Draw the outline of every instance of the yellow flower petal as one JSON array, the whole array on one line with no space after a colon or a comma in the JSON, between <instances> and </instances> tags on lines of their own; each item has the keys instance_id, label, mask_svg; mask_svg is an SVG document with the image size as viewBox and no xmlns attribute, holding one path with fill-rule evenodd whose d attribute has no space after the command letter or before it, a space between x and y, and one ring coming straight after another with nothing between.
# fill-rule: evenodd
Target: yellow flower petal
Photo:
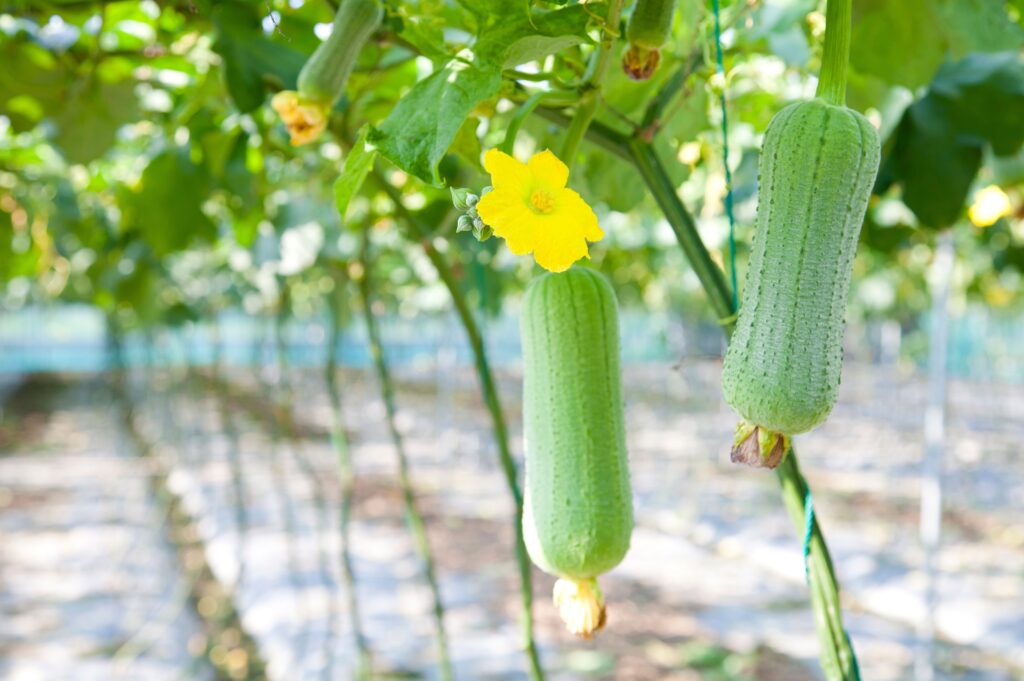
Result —
<instances>
[{"instance_id":1,"label":"yellow flower petal","mask_svg":"<svg viewBox=\"0 0 1024 681\"><path fill-rule=\"evenodd\" d=\"M564 188L567 182L569 171L568 167L549 150L545 150L532 156L526 164L535 179L547 186L551 190Z\"/></svg>"},{"instance_id":2,"label":"yellow flower petal","mask_svg":"<svg viewBox=\"0 0 1024 681\"><path fill-rule=\"evenodd\" d=\"M496 236L505 239L510 250L517 255L525 255L531 252L537 237L537 217L530 209L517 192L506 189L495 189L482 197L477 204L477 212L483 222L492 228Z\"/></svg>"},{"instance_id":3,"label":"yellow flower petal","mask_svg":"<svg viewBox=\"0 0 1024 681\"><path fill-rule=\"evenodd\" d=\"M328 120L330 107L326 103L311 99L293 91L282 91L274 95L271 101L272 108L280 115L290 134L292 146L302 145L316 140L326 127Z\"/></svg>"},{"instance_id":4,"label":"yellow flower petal","mask_svg":"<svg viewBox=\"0 0 1024 681\"><path fill-rule=\"evenodd\" d=\"M581 238L568 239L563 235L549 233L538 239L533 251L536 262L542 267L552 272L561 272L567 270L578 260L585 257L589 257L589 251L586 241Z\"/></svg>"},{"instance_id":5,"label":"yellow flower petal","mask_svg":"<svg viewBox=\"0 0 1024 681\"><path fill-rule=\"evenodd\" d=\"M565 189L558 193L557 199L560 211L564 213L566 219L578 224L582 234L582 237L591 242L599 241L604 237L604 233L599 226L596 215L592 209L576 191Z\"/></svg>"},{"instance_id":6,"label":"yellow flower petal","mask_svg":"<svg viewBox=\"0 0 1024 681\"><path fill-rule=\"evenodd\" d=\"M522 163L497 149L489 149L484 156L484 166L492 178L492 186L496 189L510 189L521 193L526 192L531 181L531 175L527 165Z\"/></svg>"},{"instance_id":7,"label":"yellow flower petal","mask_svg":"<svg viewBox=\"0 0 1024 681\"><path fill-rule=\"evenodd\" d=\"M576 261L589 255L588 242L600 240L603 235L594 212L576 192L565 188L568 175L568 168L548 150L537 154L524 164L493 148L485 154L484 165L491 174L494 189L479 200L476 209L481 220L493 229L496 236L505 239L510 250L517 255L532 253L540 266L554 272L565 271Z\"/></svg>"}]
</instances>

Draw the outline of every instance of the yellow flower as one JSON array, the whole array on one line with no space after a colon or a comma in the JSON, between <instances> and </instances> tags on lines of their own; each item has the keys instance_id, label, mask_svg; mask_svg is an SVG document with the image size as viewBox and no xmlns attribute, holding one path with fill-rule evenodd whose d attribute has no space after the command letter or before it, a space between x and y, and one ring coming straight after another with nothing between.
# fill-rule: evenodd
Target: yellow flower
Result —
<instances>
[{"instance_id":1,"label":"yellow flower","mask_svg":"<svg viewBox=\"0 0 1024 681\"><path fill-rule=\"evenodd\" d=\"M1011 205L1008 196L997 185L990 185L980 190L976 195L973 203L968 210L968 214L972 223L979 227L987 227L992 225L1002 217L1011 213Z\"/></svg>"},{"instance_id":2,"label":"yellow flower","mask_svg":"<svg viewBox=\"0 0 1024 681\"><path fill-rule=\"evenodd\" d=\"M567 188L568 168L551 152L546 150L535 155L525 164L496 149L491 149L484 156L484 166L491 175L493 190L481 197L476 207L479 217L500 237L505 239L510 250L517 255L533 253L536 261L541 267L553 272L563 272L578 260L589 255L587 241L595 242L604 237L593 211L576 192Z\"/></svg>"},{"instance_id":3,"label":"yellow flower","mask_svg":"<svg viewBox=\"0 0 1024 681\"><path fill-rule=\"evenodd\" d=\"M292 145L297 146L306 144L315 141L326 127L329 115L330 106L323 102L306 97L295 91L281 91L274 95L271 102L271 106L281 117L289 131Z\"/></svg>"}]
</instances>

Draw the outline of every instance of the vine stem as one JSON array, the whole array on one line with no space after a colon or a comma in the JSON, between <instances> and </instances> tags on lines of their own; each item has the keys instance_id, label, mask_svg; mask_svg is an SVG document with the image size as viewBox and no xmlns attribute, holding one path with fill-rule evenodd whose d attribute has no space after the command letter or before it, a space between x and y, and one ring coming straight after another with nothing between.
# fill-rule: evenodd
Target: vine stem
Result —
<instances>
[{"instance_id":1,"label":"vine stem","mask_svg":"<svg viewBox=\"0 0 1024 681\"><path fill-rule=\"evenodd\" d=\"M373 177L395 206L396 211L414 232L441 280L449 292L473 353L484 402L490 414L501 467L515 506L515 555L521 583L521 609L520 616L523 646L527 656L531 681L544 681L545 676L534 639L532 605L533 599L532 572L522 530L523 496L518 480L518 470L510 449L504 415L479 326L459 286L454 273L443 255L433 245L430 229L404 206L400 193L390 185L380 171L374 167Z\"/></svg>"},{"instance_id":2,"label":"vine stem","mask_svg":"<svg viewBox=\"0 0 1024 681\"><path fill-rule=\"evenodd\" d=\"M722 270L711 257L697 229L695 221L680 199L660 160L651 144L637 137L628 137L596 121L587 130L590 141L634 164L662 210L691 266L696 274L727 337L731 335L736 313L729 285ZM838 583L823 531L816 517L812 517L807 559L811 602L820 645L820 660L828 681L859 681L859 673L852 645L843 626ZM800 470L795 449L791 448L776 471L785 505L794 525L802 535L807 521L805 501L810 493L809 485ZM568 119L558 111L541 108L537 112L558 124L569 125Z\"/></svg>"},{"instance_id":3,"label":"vine stem","mask_svg":"<svg viewBox=\"0 0 1024 681\"><path fill-rule=\"evenodd\" d=\"M331 594L334 587L330 569L331 553L326 541L329 523L325 488L315 463L309 459L302 439L297 431L293 410L294 400L294 387L289 377L290 371L287 339L285 335L286 326L290 313L291 290L287 280L282 279L280 304L275 322L275 343L277 359L278 399L274 416L285 431L290 452L302 478L309 481L314 522L313 529L315 539L317 566L323 588ZM323 669L323 678L332 678L335 659L333 641L341 614L337 601L334 597L330 601L330 626L324 637L323 652L325 659Z\"/></svg>"},{"instance_id":4,"label":"vine stem","mask_svg":"<svg viewBox=\"0 0 1024 681\"><path fill-rule=\"evenodd\" d=\"M601 40L590 61L581 90L582 94L573 119L566 133L562 148L561 159L571 169L577 156L580 144L596 114L603 82L619 32L620 18L623 0L611 0L608 4Z\"/></svg>"},{"instance_id":5,"label":"vine stem","mask_svg":"<svg viewBox=\"0 0 1024 681\"><path fill-rule=\"evenodd\" d=\"M436 575L436 566L426 530L426 525L417 503L411 480L410 469L403 438L397 426L397 412L394 386L384 353L377 321L372 309L372 262L370 256L370 229L368 225L363 231L360 257L364 271L358 282L363 313L371 355L379 382L388 427L397 459L399 480L408 524L418 553L423 563L424 576L432 595L439 664L441 676L444 681L452 681L453 676L444 624L444 609Z\"/></svg>"},{"instance_id":6,"label":"vine stem","mask_svg":"<svg viewBox=\"0 0 1024 681\"><path fill-rule=\"evenodd\" d=\"M140 425L148 407L146 398L155 393L148 383L152 378L147 370L143 375L143 394L133 394L130 372L131 365L124 352L124 331L111 313L106 317L111 398L119 420L122 442L133 454L146 462L147 484L153 499L160 507L161 523L165 526L180 560L186 595L185 599L203 625L203 650L182 674L190 678L201 673L203 659L210 661L210 653L229 630L239 639L237 646L247 654L246 679L266 677L265 668L254 641L242 622L233 593L205 587L217 584L197 533L187 530L195 526L198 519L187 511L181 495L174 492L167 483L174 465L161 456L155 443L145 435ZM188 390L190 386L181 384L173 388L169 385L163 390L162 405L170 417L166 423L172 427L172 436L180 446L185 436L181 429L181 419L175 417L177 397L169 395L171 390ZM139 640L136 634L112 652L113 659L128 663L137 655ZM212 664L214 679L226 681L232 678L223 664ZM203 615L198 602L209 597L213 599L215 615ZM186 560L186 556L200 556L198 563Z\"/></svg>"},{"instance_id":7,"label":"vine stem","mask_svg":"<svg viewBox=\"0 0 1024 681\"><path fill-rule=\"evenodd\" d=\"M518 109L509 120L503 142L498 148L503 152L511 156L514 156L514 144L519 130L524 122L542 100L547 99L552 99L559 94L551 91L539 91L532 94Z\"/></svg>"},{"instance_id":8,"label":"vine stem","mask_svg":"<svg viewBox=\"0 0 1024 681\"><path fill-rule=\"evenodd\" d=\"M845 106L847 70L849 58L852 15L851 10L851 0L828 0L826 12L826 30L822 63L816 96L832 104L839 106Z\"/></svg>"},{"instance_id":9,"label":"vine stem","mask_svg":"<svg viewBox=\"0 0 1024 681\"><path fill-rule=\"evenodd\" d=\"M333 295L328 300L330 330L324 367L324 380L331 408L331 442L337 457L339 484L339 528L341 572L346 591L349 621L357 656L355 674L356 680L369 678L372 666L372 658L362 621L351 552L350 524L355 484L355 477L350 448L344 425L341 395L337 380L337 348L341 338L342 318L341 306L345 298L345 278L339 268L332 268L331 273L334 283Z\"/></svg>"}]
</instances>

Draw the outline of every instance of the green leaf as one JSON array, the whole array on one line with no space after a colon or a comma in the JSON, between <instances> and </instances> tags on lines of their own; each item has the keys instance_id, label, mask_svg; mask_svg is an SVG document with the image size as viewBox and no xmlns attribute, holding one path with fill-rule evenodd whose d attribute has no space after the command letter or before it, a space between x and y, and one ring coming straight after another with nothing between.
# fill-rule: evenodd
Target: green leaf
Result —
<instances>
[{"instance_id":1,"label":"green leaf","mask_svg":"<svg viewBox=\"0 0 1024 681\"><path fill-rule=\"evenodd\" d=\"M811 52L804 30L804 26L807 14L814 9L818 3L813 0L799 0L795 2L764 2L756 10L754 22L746 32L746 39L751 41L762 40L766 41L770 51L780 57L788 64L798 66L806 64Z\"/></svg>"},{"instance_id":2,"label":"green leaf","mask_svg":"<svg viewBox=\"0 0 1024 681\"><path fill-rule=\"evenodd\" d=\"M610 154L602 149L592 147L587 150L586 163L579 166L585 186L581 188L585 200L592 205L606 204L612 211L628 212L637 206L648 194L643 180L630 164Z\"/></svg>"},{"instance_id":3,"label":"green leaf","mask_svg":"<svg viewBox=\"0 0 1024 681\"><path fill-rule=\"evenodd\" d=\"M483 173L484 169L481 164L482 150L481 144L476 132L480 122L478 118L471 116L464 121L450 147L449 152L458 155L471 165L477 171Z\"/></svg>"},{"instance_id":4,"label":"green leaf","mask_svg":"<svg viewBox=\"0 0 1024 681\"><path fill-rule=\"evenodd\" d=\"M452 56L443 48L445 43L444 38L444 22L439 16L417 16L413 17L403 17L400 35L411 45L418 50L421 54L434 61L446 61Z\"/></svg>"},{"instance_id":5,"label":"green leaf","mask_svg":"<svg viewBox=\"0 0 1024 681\"><path fill-rule=\"evenodd\" d=\"M241 246L247 248L253 244L258 236L260 224L264 217L262 211L258 210L254 210L243 216L236 216L232 223L232 230L234 234L236 242Z\"/></svg>"},{"instance_id":6,"label":"green leaf","mask_svg":"<svg viewBox=\"0 0 1024 681\"><path fill-rule=\"evenodd\" d=\"M1005 0L936 0L936 9L938 17L943 24L948 44L954 58L960 58L971 52L994 52L1018 49L1024 42L1024 29L1009 20Z\"/></svg>"},{"instance_id":7,"label":"green leaf","mask_svg":"<svg viewBox=\"0 0 1024 681\"><path fill-rule=\"evenodd\" d=\"M217 29L217 38L212 47L223 59L223 69L228 91L237 108L243 112L249 112L261 106L265 97L268 81L272 81L280 89L295 89L298 74L305 62L305 56L268 38L263 34L258 17L251 7L235 2L219 3L214 14L214 23Z\"/></svg>"},{"instance_id":8,"label":"green leaf","mask_svg":"<svg viewBox=\"0 0 1024 681\"><path fill-rule=\"evenodd\" d=\"M232 205L241 208L242 212L251 210L257 206L258 201L254 175L249 169L247 161L249 150L249 135L240 129L236 134L227 135L226 153L219 173L220 186L232 195ZM207 167L212 164L207 156Z\"/></svg>"},{"instance_id":9,"label":"green leaf","mask_svg":"<svg viewBox=\"0 0 1024 681\"><path fill-rule=\"evenodd\" d=\"M1024 60L1018 52L994 54L973 54L958 62L943 66L932 85L928 96L941 97L951 102L951 122L960 135L970 135L989 143L996 155L1005 156L1015 154L1024 142Z\"/></svg>"},{"instance_id":10,"label":"green leaf","mask_svg":"<svg viewBox=\"0 0 1024 681\"><path fill-rule=\"evenodd\" d=\"M501 70L589 40L586 31L590 18L582 6L577 5L553 10L532 10L529 0L463 0L462 4L477 17L477 38L470 51L466 50L430 76L419 82L403 97L380 125L371 132L369 140L376 144L381 154L404 170L431 184L439 184L438 164L451 147L466 118L478 103L494 95L501 85ZM590 11L597 13L602 10L590 4ZM466 150L462 143L457 149L460 153Z\"/></svg>"},{"instance_id":11,"label":"green leaf","mask_svg":"<svg viewBox=\"0 0 1024 681\"><path fill-rule=\"evenodd\" d=\"M1010 20L1005 0L902 0L898 3L887 0L854 0L853 30L851 40L851 64L859 73L875 76L889 83L915 88L930 81L949 53L956 59L970 52L994 52L1017 49L1024 43L1024 30Z\"/></svg>"},{"instance_id":12,"label":"green leaf","mask_svg":"<svg viewBox=\"0 0 1024 681\"><path fill-rule=\"evenodd\" d=\"M891 167L884 170L883 175L891 174L893 179L903 184L903 201L915 214L922 224L935 228L943 228L953 225L960 217L967 194L981 163L983 146L979 141L961 138L950 122L948 103L936 98L927 97L908 108L897 131L897 139L890 158Z\"/></svg>"},{"instance_id":13,"label":"green leaf","mask_svg":"<svg viewBox=\"0 0 1024 681\"><path fill-rule=\"evenodd\" d=\"M345 161L341 174L334 184L334 194L339 217L344 225L348 207L351 200L359 190L372 167L377 154L376 150L367 148L368 127L364 126Z\"/></svg>"},{"instance_id":14,"label":"green leaf","mask_svg":"<svg viewBox=\"0 0 1024 681\"><path fill-rule=\"evenodd\" d=\"M970 188L980 167L986 146L990 146L995 154L1002 156L1016 154L1024 142L1024 60L1015 52L994 54L973 54L958 62L944 65L922 99L910 106L902 117L888 156L880 173L878 184L881 189L892 183L902 183L903 199L924 225L939 228L953 225L960 217Z\"/></svg>"},{"instance_id":15,"label":"green leaf","mask_svg":"<svg viewBox=\"0 0 1024 681\"><path fill-rule=\"evenodd\" d=\"M478 40L473 46L474 53L482 59L500 63L503 68L510 68L520 64L539 59L577 44L591 41L586 31L590 21L590 16L582 5L575 5L551 11L532 11L529 0L477 0L463 3L478 18ZM600 16L605 12L601 4L591 3L587 6L591 13Z\"/></svg>"},{"instance_id":16,"label":"green leaf","mask_svg":"<svg viewBox=\"0 0 1024 681\"><path fill-rule=\"evenodd\" d=\"M662 134L672 139L677 145L696 139L697 135L711 126L708 113L709 99L707 90L699 83L692 85L692 91L684 94L684 98L674 110L670 109L670 115L662 130Z\"/></svg>"},{"instance_id":17,"label":"green leaf","mask_svg":"<svg viewBox=\"0 0 1024 681\"><path fill-rule=\"evenodd\" d=\"M14 130L20 132L31 128L49 111L58 111L67 82L67 71L58 64L52 54L40 46L6 38L0 45L0 60L4 65L0 72L0 114L10 116Z\"/></svg>"},{"instance_id":18,"label":"green leaf","mask_svg":"<svg viewBox=\"0 0 1024 681\"><path fill-rule=\"evenodd\" d=\"M860 0L854 2L854 13L851 40L851 65L862 73L879 77L889 83L915 88L928 82L942 62L946 51L940 24L933 10L932 0Z\"/></svg>"},{"instance_id":19,"label":"green leaf","mask_svg":"<svg viewBox=\"0 0 1024 681\"><path fill-rule=\"evenodd\" d=\"M85 85L82 90L69 100L54 120L57 129L54 140L69 163L86 163L99 157L115 143L117 130L123 125L135 119L138 114L137 102L134 93L134 84L131 80L117 83Z\"/></svg>"},{"instance_id":20,"label":"green leaf","mask_svg":"<svg viewBox=\"0 0 1024 681\"><path fill-rule=\"evenodd\" d=\"M13 230L11 215L4 208L0 207L0 282L5 282L18 277L34 275L38 271L39 251L29 235L23 231L17 233Z\"/></svg>"},{"instance_id":21,"label":"green leaf","mask_svg":"<svg viewBox=\"0 0 1024 681\"><path fill-rule=\"evenodd\" d=\"M494 95L501 84L501 70L496 64L453 60L444 67L418 83L402 98L381 125L370 132L369 141L376 145L381 154L404 170L429 183L439 184L437 165L447 152L464 121L477 103Z\"/></svg>"},{"instance_id":22,"label":"green leaf","mask_svg":"<svg viewBox=\"0 0 1024 681\"><path fill-rule=\"evenodd\" d=\"M129 196L129 215L126 224L136 226L144 239L159 257L186 248L197 239L211 241L215 235L215 227L201 209L209 190L209 178L205 168L192 162L186 147L163 151L153 158L143 172L138 190Z\"/></svg>"}]
</instances>

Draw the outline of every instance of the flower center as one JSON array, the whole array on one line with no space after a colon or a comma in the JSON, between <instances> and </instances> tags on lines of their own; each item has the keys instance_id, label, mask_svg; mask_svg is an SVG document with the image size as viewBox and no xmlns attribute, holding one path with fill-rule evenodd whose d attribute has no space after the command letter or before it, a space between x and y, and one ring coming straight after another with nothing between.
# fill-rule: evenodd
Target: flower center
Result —
<instances>
[{"instance_id":1,"label":"flower center","mask_svg":"<svg viewBox=\"0 0 1024 681\"><path fill-rule=\"evenodd\" d=\"M554 200L551 194L547 191L543 189L537 189L530 195L530 203L532 207L536 212L544 214L549 213L554 209Z\"/></svg>"}]
</instances>

